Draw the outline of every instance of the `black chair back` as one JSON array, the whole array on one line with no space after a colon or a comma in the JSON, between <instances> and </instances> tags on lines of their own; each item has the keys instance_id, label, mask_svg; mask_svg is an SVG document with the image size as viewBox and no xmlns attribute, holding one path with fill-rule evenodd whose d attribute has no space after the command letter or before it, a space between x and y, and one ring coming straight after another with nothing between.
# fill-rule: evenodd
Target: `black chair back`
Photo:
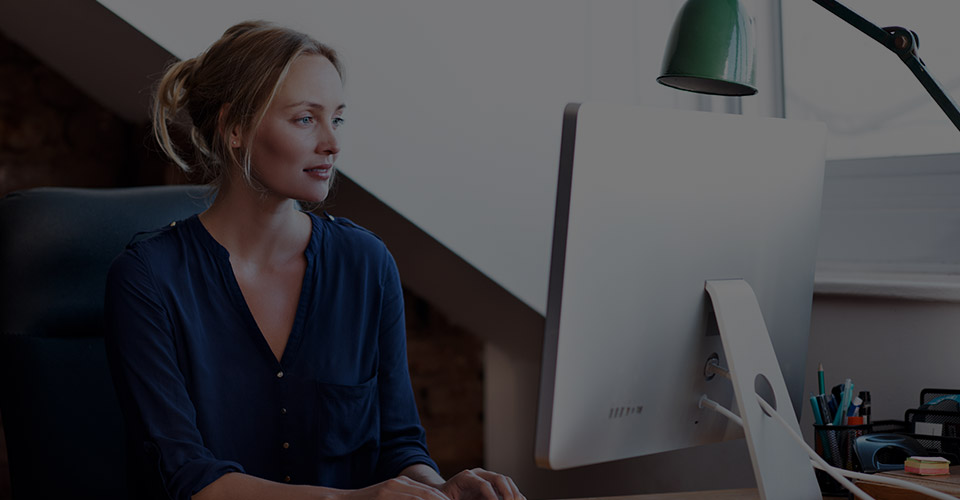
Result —
<instances>
[{"instance_id":1,"label":"black chair back","mask_svg":"<svg viewBox=\"0 0 960 500\"><path fill-rule=\"evenodd\" d=\"M137 232L156 229L200 211L208 205L207 189L195 185L114 189L40 188L12 193L0 199L0 411L7 443L13 498L17 500L37 498L126 499L126 474L122 419L106 361L103 342L103 305L106 272L114 259Z\"/></svg>"}]
</instances>

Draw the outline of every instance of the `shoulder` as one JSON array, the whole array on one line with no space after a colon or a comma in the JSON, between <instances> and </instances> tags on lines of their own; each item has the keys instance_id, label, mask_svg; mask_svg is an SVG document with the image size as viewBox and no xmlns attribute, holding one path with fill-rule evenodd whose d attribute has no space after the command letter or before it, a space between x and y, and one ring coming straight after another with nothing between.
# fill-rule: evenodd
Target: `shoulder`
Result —
<instances>
[{"instance_id":1,"label":"shoulder","mask_svg":"<svg viewBox=\"0 0 960 500\"><path fill-rule=\"evenodd\" d=\"M323 250L319 256L326 265L338 266L345 270L352 270L366 274L371 270L376 270L375 274L382 280L397 273L396 264L393 257L380 237L373 232L346 218L333 216L327 213L317 215L313 214L317 232L322 234L322 244Z\"/></svg>"},{"instance_id":2,"label":"shoulder","mask_svg":"<svg viewBox=\"0 0 960 500\"><path fill-rule=\"evenodd\" d=\"M313 215L316 224L320 225L323 231L329 236L328 240L337 246L348 247L355 252L368 253L375 255L388 254L385 243L378 235L347 218L334 216L325 212L318 215Z\"/></svg>"},{"instance_id":3,"label":"shoulder","mask_svg":"<svg viewBox=\"0 0 960 500\"><path fill-rule=\"evenodd\" d=\"M166 226L152 230L135 233L131 238L126 247L113 261L111 265L109 275L112 280L119 278L131 278L140 280L150 275L158 275L162 276L171 271L181 257L183 245L182 241L184 237L183 231L184 221L176 221Z\"/></svg>"}]
</instances>

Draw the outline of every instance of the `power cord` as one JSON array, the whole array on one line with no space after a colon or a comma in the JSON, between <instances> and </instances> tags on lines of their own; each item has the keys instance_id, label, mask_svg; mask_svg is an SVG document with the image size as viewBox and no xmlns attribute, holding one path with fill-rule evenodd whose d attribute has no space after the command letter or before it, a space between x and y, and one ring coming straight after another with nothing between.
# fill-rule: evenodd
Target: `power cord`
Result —
<instances>
[{"instance_id":1,"label":"power cord","mask_svg":"<svg viewBox=\"0 0 960 500\"><path fill-rule=\"evenodd\" d=\"M956 500L956 497L909 482L883 476L860 473L843 469L839 469L843 475L851 478L858 479L881 484L887 484L911 490L935 498L945 500ZM818 463L811 460L815 467L823 470Z\"/></svg>"},{"instance_id":2,"label":"power cord","mask_svg":"<svg viewBox=\"0 0 960 500\"><path fill-rule=\"evenodd\" d=\"M785 419L761 397L757 395L758 400L765 413L774 417L803 448L811 459L811 461L815 463L828 474L857 497L863 500L874 500L869 495L846 478L843 474L840 469L827 464L825 460L811 448L806 443L798 433L787 423Z\"/></svg>"},{"instance_id":3,"label":"power cord","mask_svg":"<svg viewBox=\"0 0 960 500\"><path fill-rule=\"evenodd\" d=\"M874 500L868 494L848 480L847 477L896 486L927 495L940 500L957 500L957 498L936 490L905 481L882 476L870 475L846 470L829 465L820 457L786 421L780 414L761 397L757 395L758 402L767 414L773 417L787 430L789 435L806 451L814 467L824 471L855 495L862 500ZM700 407L707 407L725 416L742 427L742 419L725 407L703 395L700 399Z\"/></svg>"},{"instance_id":4,"label":"power cord","mask_svg":"<svg viewBox=\"0 0 960 500\"><path fill-rule=\"evenodd\" d=\"M799 438L801 443L813 461L817 461L819 465L822 465L827 473L855 495L862 500L875 500L835 470L817 454L811 450L795 431L771 408L767 404L768 409L764 409L769 413L777 417L795 439ZM704 395L700 398L700 404L714 410L730 419L742 427L743 425L741 418L733 413L728 409ZM762 407L766 402L757 395Z\"/></svg>"}]
</instances>

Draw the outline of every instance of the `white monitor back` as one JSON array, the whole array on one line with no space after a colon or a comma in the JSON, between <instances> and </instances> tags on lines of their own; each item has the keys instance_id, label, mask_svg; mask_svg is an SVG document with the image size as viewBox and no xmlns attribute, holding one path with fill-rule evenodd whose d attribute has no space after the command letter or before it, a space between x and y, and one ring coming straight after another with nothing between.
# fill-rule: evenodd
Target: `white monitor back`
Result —
<instances>
[{"instance_id":1,"label":"white monitor back","mask_svg":"<svg viewBox=\"0 0 960 500\"><path fill-rule=\"evenodd\" d=\"M728 407L736 408L730 381L719 377L707 383L704 376L705 361L715 352L724 364L719 335L707 335L708 309L704 288L705 280L743 278L754 288L794 406L798 412L809 331L824 165L825 128L820 123L587 103L568 106L565 114L537 426L536 459L541 466L560 469L680 449L744 436L738 426L710 411L697 408L698 398L705 393ZM780 411L792 409L781 402Z\"/></svg>"}]
</instances>

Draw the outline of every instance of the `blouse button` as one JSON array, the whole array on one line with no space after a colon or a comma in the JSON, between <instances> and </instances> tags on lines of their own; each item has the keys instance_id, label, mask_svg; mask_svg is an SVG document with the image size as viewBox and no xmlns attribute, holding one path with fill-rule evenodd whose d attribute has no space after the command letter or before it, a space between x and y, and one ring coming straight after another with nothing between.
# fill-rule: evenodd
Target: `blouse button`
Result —
<instances>
[{"instance_id":1,"label":"blouse button","mask_svg":"<svg viewBox=\"0 0 960 500\"><path fill-rule=\"evenodd\" d=\"M291 445L287 442L284 442L282 445L282 446L284 449L288 449L290 446Z\"/></svg>"},{"instance_id":2,"label":"blouse button","mask_svg":"<svg viewBox=\"0 0 960 500\"><path fill-rule=\"evenodd\" d=\"M283 378L284 374L283 371L279 371L276 376L278 377L276 378Z\"/></svg>"},{"instance_id":3,"label":"blouse button","mask_svg":"<svg viewBox=\"0 0 960 500\"><path fill-rule=\"evenodd\" d=\"M286 415L287 413L287 409L285 408L281 408L280 411L281 415Z\"/></svg>"},{"instance_id":4,"label":"blouse button","mask_svg":"<svg viewBox=\"0 0 960 500\"><path fill-rule=\"evenodd\" d=\"M291 477L288 475L284 477L284 481L287 483L291 482Z\"/></svg>"}]
</instances>

